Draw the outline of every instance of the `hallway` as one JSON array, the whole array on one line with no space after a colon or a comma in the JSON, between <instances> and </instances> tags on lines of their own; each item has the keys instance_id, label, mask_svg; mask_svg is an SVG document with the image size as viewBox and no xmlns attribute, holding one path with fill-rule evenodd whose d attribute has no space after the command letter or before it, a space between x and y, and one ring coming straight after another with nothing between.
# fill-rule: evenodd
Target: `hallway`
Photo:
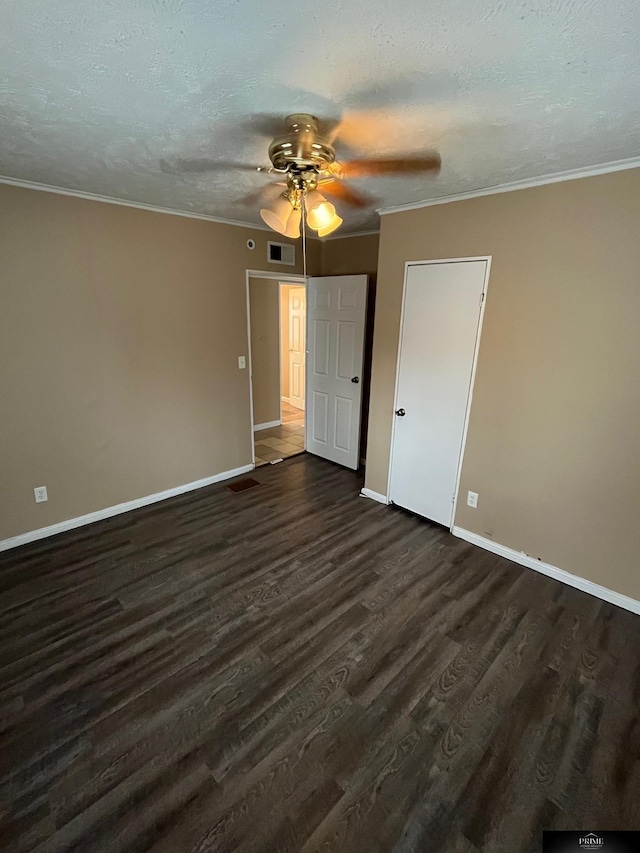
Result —
<instances>
[{"instance_id":1,"label":"hallway","mask_svg":"<svg viewBox=\"0 0 640 853\"><path fill-rule=\"evenodd\" d=\"M267 464L273 461L293 456L304 451L305 447L305 415L304 411L293 406L283 400L282 405L282 425L254 432L254 440L256 460L256 467Z\"/></svg>"}]
</instances>

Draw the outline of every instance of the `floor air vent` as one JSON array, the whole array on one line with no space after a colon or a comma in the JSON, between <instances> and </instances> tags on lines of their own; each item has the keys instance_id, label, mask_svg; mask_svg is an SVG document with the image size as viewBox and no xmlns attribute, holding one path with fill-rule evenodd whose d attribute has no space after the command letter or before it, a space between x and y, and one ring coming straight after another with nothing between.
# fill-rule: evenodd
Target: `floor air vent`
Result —
<instances>
[{"instance_id":1,"label":"floor air vent","mask_svg":"<svg viewBox=\"0 0 640 853\"><path fill-rule=\"evenodd\" d=\"M239 493L255 487L260 485L259 481L258 481L253 478L245 478L245 479L235 482L227 486L227 489L233 493Z\"/></svg>"}]
</instances>

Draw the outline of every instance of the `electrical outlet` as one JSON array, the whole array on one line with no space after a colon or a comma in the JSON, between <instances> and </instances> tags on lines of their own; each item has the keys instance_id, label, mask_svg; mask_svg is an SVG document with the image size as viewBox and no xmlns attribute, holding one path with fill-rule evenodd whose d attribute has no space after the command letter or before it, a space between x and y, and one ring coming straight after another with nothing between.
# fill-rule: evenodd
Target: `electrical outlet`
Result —
<instances>
[{"instance_id":1,"label":"electrical outlet","mask_svg":"<svg viewBox=\"0 0 640 853\"><path fill-rule=\"evenodd\" d=\"M468 495L467 502L468 506L473 508L477 508L478 500L478 493L473 492L468 490Z\"/></svg>"},{"instance_id":2,"label":"electrical outlet","mask_svg":"<svg viewBox=\"0 0 640 853\"><path fill-rule=\"evenodd\" d=\"M45 502L48 501L47 487L44 486L34 488L35 503Z\"/></svg>"},{"instance_id":3,"label":"electrical outlet","mask_svg":"<svg viewBox=\"0 0 640 853\"><path fill-rule=\"evenodd\" d=\"M245 369L246 367L246 357L244 356L239 356L238 359L238 365L239 369Z\"/></svg>"}]
</instances>

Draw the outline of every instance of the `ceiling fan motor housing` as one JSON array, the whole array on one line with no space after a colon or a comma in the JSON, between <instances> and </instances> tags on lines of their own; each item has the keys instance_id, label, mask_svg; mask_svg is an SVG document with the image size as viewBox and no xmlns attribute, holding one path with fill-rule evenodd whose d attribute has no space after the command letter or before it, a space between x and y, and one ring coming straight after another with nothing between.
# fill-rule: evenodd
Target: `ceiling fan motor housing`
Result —
<instances>
[{"instance_id":1,"label":"ceiling fan motor housing","mask_svg":"<svg viewBox=\"0 0 640 853\"><path fill-rule=\"evenodd\" d=\"M275 170L286 172L291 171L303 172L307 170L320 171L326 170L335 160L335 153L332 145L318 133L318 121L314 116L307 114L294 114L287 117L286 121L287 133L274 139L269 148L269 156Z\"/></svg>"}]
</instances>

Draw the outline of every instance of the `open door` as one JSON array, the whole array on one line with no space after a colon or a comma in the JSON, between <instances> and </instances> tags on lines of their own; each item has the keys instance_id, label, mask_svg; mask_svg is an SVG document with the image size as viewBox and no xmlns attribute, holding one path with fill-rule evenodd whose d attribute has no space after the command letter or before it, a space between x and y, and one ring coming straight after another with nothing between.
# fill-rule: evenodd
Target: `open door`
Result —
<instances>
[{"instance_id":1,"label":"open door","mask_svg":"<svg viewBox=\"0 0 640 853\"><path fill-rule=\"evenodd\" d=\"M359 464L362 382L368 280L366 275L311 277L308 281L307 306L307 387L306 450L311 453L356 470Z\"/></svg>"}]
</instances>

